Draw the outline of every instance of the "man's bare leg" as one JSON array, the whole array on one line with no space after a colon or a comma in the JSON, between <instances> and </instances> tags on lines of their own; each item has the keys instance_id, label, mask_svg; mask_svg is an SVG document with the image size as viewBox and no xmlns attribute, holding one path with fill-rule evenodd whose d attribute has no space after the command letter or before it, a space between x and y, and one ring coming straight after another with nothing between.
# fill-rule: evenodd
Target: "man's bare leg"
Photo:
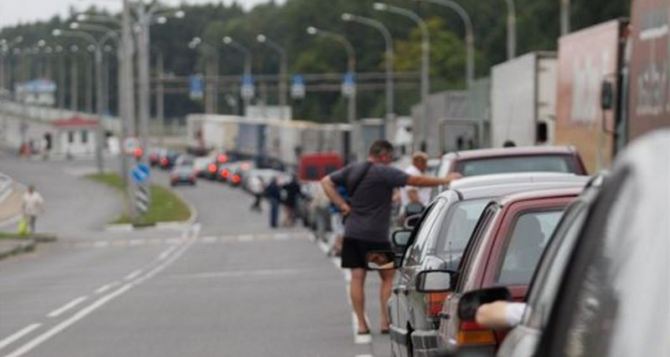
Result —
<instances>
[{"instance_id":1,"label":"man's bare leg","mask_svg":"<svg viewBox=\"0 0 670 357\"><path fill-rule=\"evenodd\" d=\"M358 332L370 331L365 320L365 301L364 290L366 274L366 270L362 268L355 268L351 270L350 295L353 308L358 321Z\"/></svg>"},{"instance_id":2,"label":"man's bare leg","mask_svg":"<svg viewBox=\"0 0 670 357\"><path fill-rule=\"evenodd\" d=\"M380 321L382 330L388 330L390 323L390 318L388 312L388 301L391 295L392 290L393 280L395 270L380 270L379 272L382 282L380 288L380 295L381 317Z\"/></svg>"}]
</instances>

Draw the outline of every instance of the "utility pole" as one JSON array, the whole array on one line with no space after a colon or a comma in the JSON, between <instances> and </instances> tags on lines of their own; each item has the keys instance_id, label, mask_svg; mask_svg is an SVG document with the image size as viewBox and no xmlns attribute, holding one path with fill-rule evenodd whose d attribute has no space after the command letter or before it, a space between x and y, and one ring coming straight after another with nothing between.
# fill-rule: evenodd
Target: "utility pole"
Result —
<instances>
[{"instance_id":1,"label":"utility pole","mask_svg":"<svg viewBox=\"0 0 670 357\"><path fill-rule=\"evenodd\" d=\"M75 44L71 48L70 66L71 64L70 73L71 77L70 82L70 109L75 112L79 111L78 110L78 71L77 56L78 48Z\"/></svg>"},{"instance_id":2,"label":"utility pole","mask_svg":"<svg viewBox=\"0 0 670 357\"><path fill-rule=\"evenodd\" d=\"M164 141L166 126L164 114L164 98L163 69L163 56L161 51L157 55L157 72L156 95L156 108L157 120L159 121L161 130L160 139L160 145L162 146Z\"/></svg>"},{"instance_id":3,"label":"utility pole","mask_svg":"<svg viewBox=\"0 0 670 357\"><path fill-rule=\"evenodd\" d=\"M130 134L135 132L130 130L134 124L134 114L135 110L134 95L133 56L133 41L131 31L130 4L129 0L123 0L122 25L122 40L119 49L121 70L119 87L120 99L123 104L121 139L122 145ZM121 156L122 166L121 170L125 183L129 215L134 219L137 215L137 211L135 205L134 187L129 179L129 162L127 154L124 151Z\"/></svg>"},{"instance_id":4,"label":"utility pole","mask_svg":"<svg viewBox=\"0 0 670 357\"><path fill-rule=\"evenodd\" d=\"M570 0L560 0L561 6L561 34L562 36L566 35L570 32L571 22L570 24L570 19L571 5Z\"/></svg>"},{"instance_id":5,"label":"utility pole","mask_svg":"<svg viewBox=\"0 0 670 357\"><path fill-rule=\"evenodd\" d=\"M516 57L516 45L517 41L516 20L516 12L514 0L505 0L507 5L508 10L507 19L507 45L508 59L512 59Z\"/></svg>"}]
</instances>

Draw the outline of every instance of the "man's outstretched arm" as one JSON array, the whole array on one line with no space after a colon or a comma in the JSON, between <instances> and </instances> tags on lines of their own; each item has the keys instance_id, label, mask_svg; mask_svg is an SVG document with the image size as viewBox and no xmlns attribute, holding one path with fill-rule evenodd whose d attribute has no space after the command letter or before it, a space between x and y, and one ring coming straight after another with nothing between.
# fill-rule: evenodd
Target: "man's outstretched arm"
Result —
<instances>
[{"instance_id":1,"label":"man's outstretched arm","mask_svg":"<svg viewBox=\"0 0 670 357\"><path fill-rule=\"evenodd\" d=\"M463 176L457 173L453 173L444 178L440 178L428 176L411 176L408 178L407 185L411 186L422 187L433 187L443 185L449 185L453 181Z\"/></svg>"}]
</instances>

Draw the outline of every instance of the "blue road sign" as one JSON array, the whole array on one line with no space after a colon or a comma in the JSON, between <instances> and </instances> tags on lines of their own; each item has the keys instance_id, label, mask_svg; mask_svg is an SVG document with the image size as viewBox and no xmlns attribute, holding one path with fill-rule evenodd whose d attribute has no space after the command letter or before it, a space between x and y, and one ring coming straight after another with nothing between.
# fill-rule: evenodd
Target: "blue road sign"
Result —
<instances>
[{"instance_id":1,"label":"blue road sign","mask_svg":"<svg viewBox=\"0 0 670 357\"><path fill-rule=\"evenodd\" d=\"M291 88L291 94L292 98L297 99L301 99L305 97L305 95L306 89L305 91L304 77L301 75L294 75L293 78L293 82Z\"/></svg>"},{"instance_id":2,"label":"blue road sign","mask_svg":"<svg viewBox=\"0 0 670 357\"><path fill-rule=\"evenodd\" d=\"M135 183L139 184L143 183L147 181L150 175L150 170L147 164L138 164L131 172L131 176Z\"/></svg>"},{"instance_id":3,"label":"blue road sign","mask_svg":"<svg viewBox=\"0 0 670 357\"><path fill-rule=\"evenodd\" d=\"M348 72L344 76L341 88L342 93L346 96L350 96L354 94L356 89L355 84L355 74L353 73Z\"/></svg>"},{"instance_id":4,"label":"blue road sign","mask_svg":"<svg viewBox=\"0 0 670 357\"><path fill-rule=\"evenodd\" d=\"M204 81L202 75L193 75L189 77L190 89L190 98L193 100L198 100L204 98Z\"/></svg>"},{"instance_id":5,"label":"blue road sign","mask_svg":"<svg viewBox=\"0 0 670 357\"><path fill-rule=\"evenodd\" d=\"M244 99L250 99L254 97L255 95L255 91L254 80L253 76L245 74L242 78L241 95Z\"/></svg>"}]
</instances>

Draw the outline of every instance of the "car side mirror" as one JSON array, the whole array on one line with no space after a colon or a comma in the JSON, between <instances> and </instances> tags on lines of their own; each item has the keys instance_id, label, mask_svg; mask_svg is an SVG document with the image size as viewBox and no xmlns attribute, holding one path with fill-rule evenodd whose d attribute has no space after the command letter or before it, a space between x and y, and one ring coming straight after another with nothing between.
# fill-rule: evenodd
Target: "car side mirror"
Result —
<instances>
[{"instance_id":1,"label":"car side mirror","mask_svg":"<svg viewBox=\"0 0 670 357\"><path fill-rule=\"evenodd\" d=\"M395 253L391 251L373 251L367 253L366 258L367 267L371 270L391 270L397 268L397 262Z\"/></svg>"},{"instance_id":2,"label":"car side mirror","mask_svg":"<svg viewBox=\"0 0 670 357\"><path fill-rule=\"evenodd\" d=\"M489 288L471 291L463 294L459 300L458 307L458 316L463 321L474 321L478 308L482 305L498 301L511 301L511 293L506 287L495 287L493 288Z\"/></svg>"},{"instance_id":3,"label":"car side mirror","mask_svg":"<svg viewBox=\"0 0 670 357\"><path fill-rule=\"evenodd\" d=\"M452 282L455 272L450 270L429 270L427 271L423 271L418 274L416 280L416 291L423 293L434 293L447 292L452 290Z\"/></svg>"},{"instance_id":4,"label":"car side mirror","mask_svg":"<svg viewBox=\"0 0 670 357\"><path fill-rule=\"evenodd\" d=\"M392 242L394 246L401 249L405 249L408 245L412 235L412 231L410 230L397 230L392 233Z\"/></svg>"}]
</instances>

